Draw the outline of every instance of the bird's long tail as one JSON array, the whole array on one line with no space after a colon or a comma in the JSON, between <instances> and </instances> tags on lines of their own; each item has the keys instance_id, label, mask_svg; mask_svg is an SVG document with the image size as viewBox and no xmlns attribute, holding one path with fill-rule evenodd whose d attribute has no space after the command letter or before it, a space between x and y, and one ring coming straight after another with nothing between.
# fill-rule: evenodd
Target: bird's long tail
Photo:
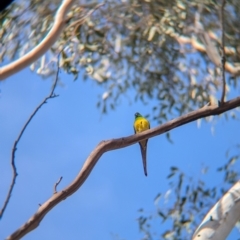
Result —
<instances>
[{"instance_id":1,"label":"bird's long tail","mask_svg":"<svg viewBox=\"0 0 240 240\"><path fill-rule=\"evenodd\" d=\"M141 143L140 145L142 158L144 171L145 176L147 176L147 165L146 156L147 150L147 146L145 143L145 147L144 145L143 147Z\"/></svg>"}]
</instances>

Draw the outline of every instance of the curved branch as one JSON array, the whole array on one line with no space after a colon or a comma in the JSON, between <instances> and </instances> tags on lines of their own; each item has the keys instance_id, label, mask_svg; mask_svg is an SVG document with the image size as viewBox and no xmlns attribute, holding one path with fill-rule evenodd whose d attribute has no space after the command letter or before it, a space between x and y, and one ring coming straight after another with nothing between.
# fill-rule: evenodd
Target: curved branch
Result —
<instances>
[{"instance_id":1,"label":"curved branch","mask_svg":"<svg viewBox=\"0 0 240 240\"><path fill-rule=\"evenodd\" d=\"M28 66L39 58L55 43L62 31L66 23L66 15L71 7L75 0L63 0L63 1L56 14L54 23L51 30L50 31L42 41L33 49L25 55L19 59L11 63L4 67L0 68L0 81L3 80L16 73Z\"/></svg>"},{"instance_id":2,"label":"curved branch","mask_svg":"<svg viewBox=\"0 0 240 240\"><path fill-rule=\"evenodd\" d=\"M160 126L150 129L138 134L127 137L116 139L109 140L100 142L96 148L94 149L86 160L82 168L79 173L69 186L62 190L56 193L40 206L36 213L22 226L13 233L6 239L13 240L20 239L28 233L36 228L40 223L47 213L59 203L64 200L78 190L89 176L95 165L103 154L108 151L109 151L126 147L145 139L151 138L169 131L175 128L186 124L195 120L213 115L218 115L227 111L235 108L240 106L240 96L234 99L227 102L223 105L219 106L215 105L211 106L206 106L200 109L191 112L185 115L170 121Z\"/></svg>"}]
</instances>

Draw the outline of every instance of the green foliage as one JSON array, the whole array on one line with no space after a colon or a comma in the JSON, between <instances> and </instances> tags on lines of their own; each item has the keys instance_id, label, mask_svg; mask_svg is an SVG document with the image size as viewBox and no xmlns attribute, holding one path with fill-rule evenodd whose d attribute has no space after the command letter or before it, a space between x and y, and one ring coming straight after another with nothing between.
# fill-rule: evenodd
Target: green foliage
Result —
<instances>
[{"instance_id":1,"label":"green foliage","mask_svg":"<svg viewBox=\"0 0 240 240\"><path fill-rule=\"evenodd\" d=\"M184 37L192 40L206 48L201 36L202 31L211 33L212 47L219 56L220 37L219 10L221 6L217 1L177 0L169 1L165 0L141 1L137 0L119 1L107 0L90 15L86 14L96 7L98 3L88 3L80 5L76 4L68 15L68 24L60 39L40 61L32 64L31 69L44 76L48 76L53 73L53 67L51 63L56 61L56 56L60 49L64 49L61 56L61 66L67 72L73 75L75 79L83 78L94 80L105 88L103 95L97 106L104 112L115 108L118 99L130 90L133 99L142 101L145 105L153 99L157 100L157 104L153 107L152 118L160 123L164 122L173 117L181 115L206 104L212 99L217 99L221 90L221 79L219 66L215 66L211 60L213 57L195 47L189 42L185 44L181 43L180 38ZM61 2L60 0L48 1L30 0L20 4L13 4L12 9L8 15L0 15L1 30L0 35L3 46L0 53L0 59L3 60L7 57L11 59L18 57L38 44L50 29L54 19L54 15ZM240 8L237 0L231 0L226 7L226 44L228 48L226 52L229 64L239 64L239 51L238 30ZM237 75L228 81L228 91L237 87ZM86 20L82 25L78 22L82 19Z\"/></svg>"}]
</instances>

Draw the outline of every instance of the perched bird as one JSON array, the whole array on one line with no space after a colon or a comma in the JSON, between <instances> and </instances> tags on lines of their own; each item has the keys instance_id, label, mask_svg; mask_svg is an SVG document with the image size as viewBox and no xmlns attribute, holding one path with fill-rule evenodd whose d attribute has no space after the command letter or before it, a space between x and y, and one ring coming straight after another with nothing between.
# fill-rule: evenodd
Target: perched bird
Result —
<instances>
[{"instance_id":1,"label":"perched bird","mask_svg":"<svg viewBox=\"0 0 240 240\"><path fill-rule=\"evenodd\" d=\"M150 129L150 125L149 121L145 118L139 113L137 113L139 112L135 113L135 117L134 128L135 134L138 133L140 133L148 129ZM145 176L147 176L147 166L146 159L147 145L148 139L147 139L139 142L140 145L142 158L144 170Z\"/></svg>"}]
</instances>

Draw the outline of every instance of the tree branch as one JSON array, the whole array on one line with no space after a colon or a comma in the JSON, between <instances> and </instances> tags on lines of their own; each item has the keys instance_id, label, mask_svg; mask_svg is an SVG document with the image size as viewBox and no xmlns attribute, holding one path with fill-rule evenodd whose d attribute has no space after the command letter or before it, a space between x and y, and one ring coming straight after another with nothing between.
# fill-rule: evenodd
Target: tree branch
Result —
<instances>
[{"instance_id":1,"label":"tree branch","mask_svg":"<svg viewBox=\"0 0 240 240\"><path fill-rule=\"evenodd\" d=\"M6 239L13 240L20 239L28 233L36 228L40 223L47 213L59 203L64 200L78 190L82 185L88 177L96 164L100 158L105 152L126 147L145 139L151 138L158 135L162 134L171 130L178 127L194 121L198 119L214 115L218 115L227 111L235 108L240 106L240 97L231 100L220 106L216 105L206 106L202 108L191 112L185 115L170 121L160 126L155 127L138 134L127 137L103 141L99 143L97 147L94 149L86 160L82 168L79 173L69 186L62 190L56 193L40 206L35 214L22 226L13 233Z\"/></svg>"},{"instance_id":2,"label":"tree branch","mask_svg":"<svg viewBox=\"0 0 240 240\"><path fill-rule=\"evenodd\" d=\"M213 206L211 210L207 213L202 222L196 230L193 236L192 240L203 240L207 239L216 240L225 240L236 223L240 218L240 180L234 184L220 200Z\"/></svg>"},{"instance_id":3,"label":"tree branch","mask_svg":"<svg viewBox=\"0 0 240 240\"><path fill-rule=\"evenodd\" d=\"M66 23L66 15L71 7L75 0L63 0L63 1L56 14L54 23L53 24L52 28L48 34L46 36L37 46L25 55L19 59L11 63L4 67L0 68L0 81L5 79L14 74L20 71L28 66L39 58L55 43L62 31Z\"/></svg>"},{"instance_id":4,"label":"tree branch","mask_svg":"<svg viewBox=\"0 0 240 240\"><path fill-rule=\"evenodd\" d=\"M222 41L221 45L222 51L222 56L221 60L222 64L222 75L223 87L221 100L221 104L225 103L224 102L225 94L226 90L226 86L225 71L226 56L225 55L225 39L224 34L225 36L225 32L224 23L225 25L224 16L224 10L226 2L226 0L222 0L221 13L221 23L222 37Z\"/></svg>"},{"instance_id":5,"label":"tree branch","mask_svg":"<svg viewBox=\"0 0 240 240\"><path fill-rule=\"evenodd\" d=\"M17 146L27 127L33 118L39 110L49 99L59 96L54 94L54 90L55 90L58 79L59 69L59 64L56 75L56 78L53 85L52 89L49 95L46 97L44 99L34 111L29 118L23 127L17 139L14 143L11 156L11 161L12 171L13 173L12 180L7 196L3 206L0 212L0 219L1 219L6 209L8 204L14 187L16 180L17 175L17 170L15 162L15 155L17 148Z\"/></svg>"}]
</instances>

